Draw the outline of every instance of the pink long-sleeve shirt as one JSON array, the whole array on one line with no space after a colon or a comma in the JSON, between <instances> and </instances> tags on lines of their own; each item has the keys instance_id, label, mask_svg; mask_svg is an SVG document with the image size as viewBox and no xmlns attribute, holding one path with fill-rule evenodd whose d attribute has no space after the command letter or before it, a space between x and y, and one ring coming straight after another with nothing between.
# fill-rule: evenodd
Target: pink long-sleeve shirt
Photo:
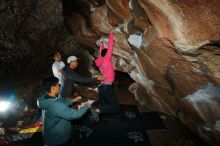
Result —
<instances>
[{"instance_id":1,"label":"pink long-sleeve shirt","mask_svg":"<svg viewBox=\"0 0 220 146\"><path fill-rule=\"evenodd\" d=\"M101 84L109 84L113 83L114 79L115 79L115 75L114 68L111 58L113 50L114 45L114 41L113 34L114 33L110 32L108 40L108 46L106 55L103 57L101 56L101 52L104 48L104 45L102 41L100 44L100 55L95 61L96 66L98 67L101 72L101 76L102 75L106 77L105 80L101 81Z\"/></svg>"}]
</instances>

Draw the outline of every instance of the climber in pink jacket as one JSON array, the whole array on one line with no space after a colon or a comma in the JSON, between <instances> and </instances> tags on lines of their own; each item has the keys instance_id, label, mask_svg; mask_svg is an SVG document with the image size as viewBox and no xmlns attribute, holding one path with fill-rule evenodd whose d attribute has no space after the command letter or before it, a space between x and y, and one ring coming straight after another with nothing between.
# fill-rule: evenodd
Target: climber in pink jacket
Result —
<instances>
[{"instance_id":1,"label":"climber in pink jacket","mask_svg":"<svg viewBox=\"0 0 220 146\"><path fill-rule=\"evenodd\" d=\"M104 48L104 43L102 42L100 42L100 53L99 57L95 60L96 65L99 69L100 70L102 75L106 77L105 80L101 81L102 84L112 84L115 78L114 66L113 65L111 58L113 50L114 45L113 47L114 41L113 34L114 33L110 32L108 42L108 49Z\"/></svg>"},{"instance_id":2,"label":"climber in pink jacket","mask_svg":"<svg viewBox=\"0 0 220 146\"><path fill-rule=\"evenodd\" d=\"M98 58L95 61L96 66L98 67L100 71L102 76L105 76L105 80L101 81L101 83L102 84L98 85L99 93L99 102L96 112L103 114L111 114L116 112L119 111L119 107L114 89L113 89L112 85L114 81L115 77L114 66L111 59L114 46L114 39L113 32L110 32L108 40L108 47L106 48L104 48L104 46L103 42L100 42L100 54Z\"/></svg>"}]
</instances>

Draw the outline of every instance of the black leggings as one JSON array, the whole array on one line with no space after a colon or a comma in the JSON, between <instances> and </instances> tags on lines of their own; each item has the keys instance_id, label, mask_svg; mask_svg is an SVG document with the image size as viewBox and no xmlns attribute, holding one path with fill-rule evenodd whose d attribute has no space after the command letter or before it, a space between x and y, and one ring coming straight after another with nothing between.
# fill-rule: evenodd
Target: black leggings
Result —
<instances>
[{"instance_id":1,"label":"black leggings","mask_svg":"<svg viewBox=\"0 0 220 146\"><path fill-rule=\"evenodd\" d=\"M112 86L113 85L104 85L106 84L99 86L99 102L98 107L100 110L101 114L111 114L119 111L119 107L115 92Z\"/></svg>"},{"instance_id":2,"label":"black leggings","mask_svg":"<svg viewBox=\"0 0 220 146\"><path fill-rule=\"evenodd\" d=\"M57 145L60 146L71 146L72 145L71 140L70 138L69 140L64 143Z\"/></svg>"},{"instance_id":3,"label":"black leggings","mask_svg":"<svg viewBox=\"0 0 220 146\"><path fill-rule=\"evenodd\" d=\"M68 139L67 141L61 144L57 145L50 145L44 144L44 146L71 146L72 144L71 139Z\"/></svg>"}]
</instances>

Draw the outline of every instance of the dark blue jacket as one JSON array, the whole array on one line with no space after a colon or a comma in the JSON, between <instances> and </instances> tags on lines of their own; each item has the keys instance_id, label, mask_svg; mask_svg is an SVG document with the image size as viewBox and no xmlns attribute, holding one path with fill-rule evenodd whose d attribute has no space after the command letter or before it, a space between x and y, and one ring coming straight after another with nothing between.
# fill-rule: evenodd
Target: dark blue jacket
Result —
<instances>
[{"instance_id":1,"label":"dark blue jacket","mask_svg":"<svg viewBox=\"0 0 220 146\"><path fill-rule=\"evenodd\" d=\"M78 119L82 117L86 112L88 109L87 105L83 107L79 110L76 110L68 107L73 103L70 99L65 99L61 98L57 99L53 97L46 95L41 96L43 97L38 98L38 105L43 111L44 131L43 136L45 144L50 145L56 146L57 145L66 142L71 136L71 122L70 120Z\"/></svg>"},{"instance_id":2,"label":"dark blue jacket","mask_svg":"<svg viewBox=\"0 0 220 146\"><path fill-rule=\"evenodd\" d=\"M60 94L62 98L72 98L74 90L74 86L75 82L84 83L93 83L97 81L95 78L87 77L83 77L76 73L75 70L72 69L67 66L66 65L63 69L64 79L64 83L62 87L61 88L61 92Z\"/></svg>"}]
</instances>

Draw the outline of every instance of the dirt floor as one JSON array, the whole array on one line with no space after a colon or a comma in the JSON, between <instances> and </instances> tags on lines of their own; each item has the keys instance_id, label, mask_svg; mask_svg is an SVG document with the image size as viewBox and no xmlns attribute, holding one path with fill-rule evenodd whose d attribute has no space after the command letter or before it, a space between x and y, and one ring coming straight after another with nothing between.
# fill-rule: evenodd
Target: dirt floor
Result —
<instances>
[{"instance_id":1,"label":"dirt floor","mask_svg":"<svg viewBox=\"0 0 220 146\"><path fill-rule=\"evenodd\" d=\"M199 138L190 131L189 130L188 128L175 119L167 115L163 114L160 115L162 115L161 117L168 129L165 131L147 131L148 136L150 140L152 146L207 146L207 144L205 143ZM144 112L145 110L145 108L140 106L133 95L129 92L126 86L116 89L116 91L119 103L122 104L128 104L137 105L138 108L140 112Z\"/></svg>"}]
</instances>

